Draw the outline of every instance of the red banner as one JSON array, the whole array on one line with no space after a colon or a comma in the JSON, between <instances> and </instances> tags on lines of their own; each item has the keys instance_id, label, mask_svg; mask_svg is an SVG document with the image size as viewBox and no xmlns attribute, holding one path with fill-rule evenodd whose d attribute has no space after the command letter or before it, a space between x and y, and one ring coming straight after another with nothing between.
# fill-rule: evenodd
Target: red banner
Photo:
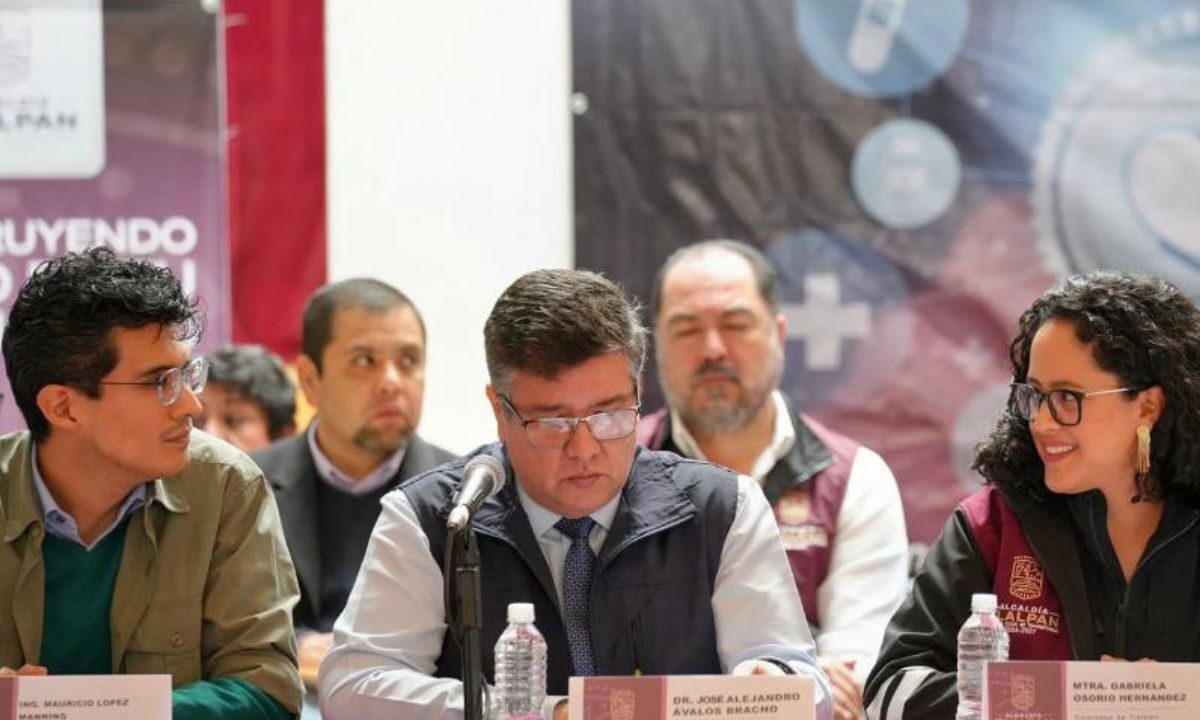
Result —
<instances>
[{"instance_id":1,"label":"red banner","mask_svg":"<svg viewBox=\"0 0 1200 720\"><path fill-rule=\"evenodd\" d=\"M309 295L326 281L325 129L324 94L324 13L322 0L291 0L287 2L254 2L250 0L227 0L224 4L227 29L229 208L234 342L262 343L288 360L298 354L301 312Z\"/></svg>"}]
</instances>

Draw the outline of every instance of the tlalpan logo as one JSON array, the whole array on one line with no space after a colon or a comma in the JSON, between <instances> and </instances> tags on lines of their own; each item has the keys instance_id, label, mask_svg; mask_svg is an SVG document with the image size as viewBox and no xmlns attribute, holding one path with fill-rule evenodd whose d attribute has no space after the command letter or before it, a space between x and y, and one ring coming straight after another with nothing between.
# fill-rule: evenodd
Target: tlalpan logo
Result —
<instances>
[{"instance_id":1,"label":"tlalpan logo","mask_svg":"<svg viewBox=\"0 0 1200 720\"><path fill-rule=\"evenodd\" d=\"M636 716L636 695L634 691L630 689L614 689L609 696L609 709L611 720L634 720Z\"/></svg>"},{"instance_id":2,"label":"tlalpan logo","mask_svg":"<svg viewBox=\"0 0 1200 720\"><path fill-rule=\"evenodd\" d=\"M1029 601L1042 597L1044 590L1044 572L1038 561L1034 557L1026 555L1019 555L1014 558L1010 580L1009 590L1012 596L1024 601Z\"/></svg>"},{"instance_id":3,"label":"tlalpan logo","mask_svg":"<svg viewBox=\"0 0 1200 720\"><path fill-rule=\"evenodd\" d=\"M0 89L25 80L29 73L31 57L31 35L30 9L28 0L20 2L7 2L0 4Z\"/></svg>"},{"instance_id":4,"label":"tlalpan logo","mask_svg":"<svg viewBox=\"0 0 1200 720\"><path fill-rule=\"evenodd\" d=\"M1011 678L1010 695L1010 701L1014 709L1021 711L1030 711L1036 703L1036 681L1033 675L1022 673L1014 673Z\"/></svg>"},{"instance_id":5,"label":"tlalpan logo","mask_svg":"<svg viewBox=\"0 0 1200 720\"><path fill-rule=\"evenodd\" d=\"M106 131L102 8L100 0L73 0L69 2L37 2L33 0L0 0L0 180L92 178L104 170L106 159Z\"/></svg>"},{"instance_id":6,"label":"tlalpan logo","mask_svg":"<svg viewBox=\"0 0 1200 720\"><path fill-rule=\"evenodd\" d=\"M986 716L989 720L1065 720L1064 664L1052 662L1016 662L988 663L985 704Z\"/></svg>"}]
</instances>

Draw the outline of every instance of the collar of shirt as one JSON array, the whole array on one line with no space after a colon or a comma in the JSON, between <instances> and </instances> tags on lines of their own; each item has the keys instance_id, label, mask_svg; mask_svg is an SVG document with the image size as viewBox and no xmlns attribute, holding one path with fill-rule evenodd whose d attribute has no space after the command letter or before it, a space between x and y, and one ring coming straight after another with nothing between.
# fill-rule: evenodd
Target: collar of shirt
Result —
<instances>
[{"instance_id":1,"label":"collar of shirt","mask_svg":"<svg viewBox=\"0 0 1200 720\"><path fill-rule=\"evenodd\" d=\"M404 457L407 445L402 446L371 472L360 480L356 481L338 470L327 456L321 451L316 439L316 431L319 420L311 423L306 433L307 441L319 476L325 484L341 492L354 496L364 496L386 485L399 469Z\"/></svg>"},{"instance_id":2,"label":"collar of shirt","mask_svg":"<svg viewBox=\"0 0 1200 720\"><path fill-rule=\"evenodd\" d=\"M749 477L760 483L780 459L785 457L795 444L797 439L794 426L790 419L790 411L782 393L777 390L772 393L772 400L775 406L775 418L772 438L755 461ZM698 443L685 426L681 418L674 408L670 409L672 442L688 457L703 460L707 460Z\"/></svg>"},{"instance_id":3,"label":"collar of shirt","mask_svg":"<svg viewBox=\"0 0 1200 720\"><path fill-rule=\"evenodd\" d=\"M560 606L563 600L563 585L564 563L571 544L571 539L556 529L554 525L562 516L539 505L526 493L518 481L516 485L519 499L549 570L555 587ZM598 555L614 520L619 505L621 494L619 494L589 516L596 522L589 537L589 543L594 553Z\"/></svg>"},{"instance_id":4,"label":"collar of shirt","mask_svg":"<svg viewBox=\"0 0 1200 720\"><path fill-rule=\"evenodd\" d=\"M91 543L85 543L81 538L76 520L58 505L41 475L38 463L36 446L31 446L32 477L37 499L46 531L58 538L72 542L90 551L130 515L145 504L147 484L138 485L126 498L120 507L114 521Z\"/></svg>"},{"instance_id":5,"label":"collar of shirt","mask_svg":"<svg viewBox=\"0 0 1200 720\"><path fill-rule=\"evenodd\" d=\"M570 539L557 530L554 526L563 516L541 506L529 496L517 481L518 496L529 522L534 535L541 542L570 543ZM597 552L614 520L622 493L618 493L615 497L589 515L597 523L589 539L594 551Z\"/></svg>"}]
</instances>

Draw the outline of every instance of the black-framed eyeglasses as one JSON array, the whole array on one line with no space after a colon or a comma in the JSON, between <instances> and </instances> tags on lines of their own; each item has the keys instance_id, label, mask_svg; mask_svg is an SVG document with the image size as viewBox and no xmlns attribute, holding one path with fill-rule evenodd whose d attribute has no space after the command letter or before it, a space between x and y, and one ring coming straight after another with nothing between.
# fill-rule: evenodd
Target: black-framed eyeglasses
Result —
<instances>
[{"instance_id":1,"label":"black-framed eyeglasses","mask_svg":"<svg viewBox=\"0 0 1200 720\"><path fill-rule=\"evenodd\" d=\"M636 405L597 413L584 417L575 418L561 417L552 417L527 420L521 416L512 403L505 395L499 395L503 407L522 425L528 439L533 446L543 448L559 448L564 446L571 438L580 422L586 423L592 436L598 441L615 440L630 435L636 428L640 407Z\"/></svg>"},{"instance_id":2,"label":"black-framed eyeglasses","mask_svg":"<svg viewBox=\"0 0 1200 720\"><path fill-rule=\"evenodd\" d=\"M1136 388L1128 387L1094 391L1081 391L1069 389L1056 389L1044 391L1025 383L1012 383L1009 404L1011 412L1028 422L1037 415L1041 404L1045 401L1055 422L1063 426L1077 426L1082 420L1082 407L1084 398L1136 391Z\"/></svg>"},{"instance_id":3,"label":"black-framed eyeglasses","mask_svg":"<svg viewBox=\"0 0 1200 720\"><path fill-rule=\"evenodd\" d=\"M159 401L165 406L171 406L178 398L185 386L194 394L200 394L206 385L210 363L203 356L192 359L181 367L171 368L160 373L154 380L140 381L101 381L101 385L136 386L156 386Z\"/></svg>"}]
</instances>

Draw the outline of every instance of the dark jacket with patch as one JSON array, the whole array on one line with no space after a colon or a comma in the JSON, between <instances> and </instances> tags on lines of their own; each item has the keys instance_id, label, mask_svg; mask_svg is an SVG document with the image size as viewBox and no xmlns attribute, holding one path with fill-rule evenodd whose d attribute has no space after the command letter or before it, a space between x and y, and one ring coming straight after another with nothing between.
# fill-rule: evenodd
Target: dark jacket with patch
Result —
<instances>
[{"instance_id":1,"label":"dark jacket with patch","mask_svg":"<svg viewBox=\"0 0 1200 720\"><path fill-rule=\"evenodd\" d=\"M1094 574L1106 571L1102 559L1108 544L1107 535L1095 531L1096 512L1079 516L1086 522L1072 521L1072 505L1091 502L1091 498L1051 495L1041 500L988 485L959 505L928 555L907 599L890 622L878 662L868 679L864 697L869 718L899 717L927 720L953 720L957 705L957 633L969 615L972 593L992 593L998 596L998 615L1005 623L1010 635L1010 660L1096 660L1103 653L1136 659L1143 656L1165 661L1200 661L1200 512L1171 501L1130 582L1112 578L1122 588L1119 599L1098 592Z\"/></svg>"}]
</instances>

